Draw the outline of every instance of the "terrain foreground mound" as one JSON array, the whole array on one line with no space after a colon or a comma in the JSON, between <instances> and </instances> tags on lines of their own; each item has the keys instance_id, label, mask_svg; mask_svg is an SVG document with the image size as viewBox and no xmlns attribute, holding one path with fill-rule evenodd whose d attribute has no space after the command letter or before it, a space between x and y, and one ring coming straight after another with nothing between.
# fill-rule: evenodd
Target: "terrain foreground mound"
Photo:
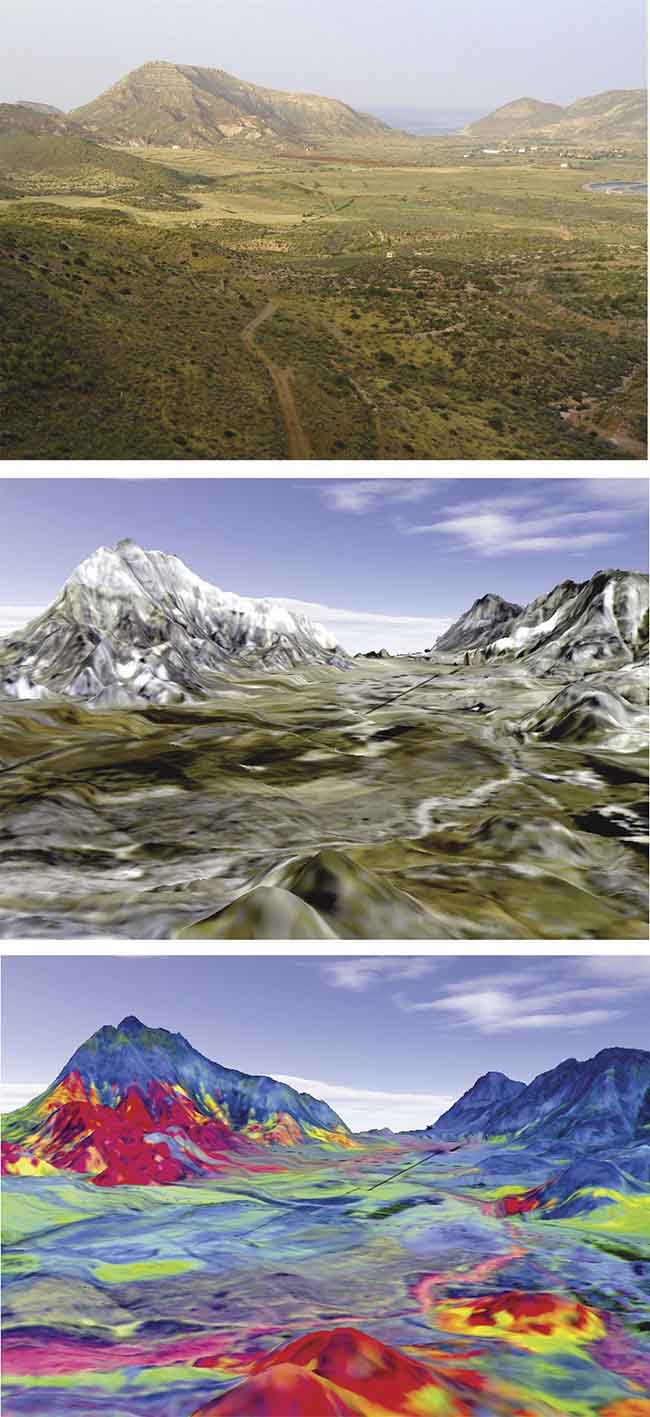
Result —
<instances>
[{"instance_id":1,"label":"terrain foreground mound","mask_svg":"<svg viewBox=\"0 0 650 1417\"><path fill-rule=\"evenodd\" d=\"M193 1417L292 1417L326 1417L330 1414L356 1414L360 1417L386 1417L390 1414L442 1413L447 1417L465 1417L476 1409L454 1392L455 1386L423 1364L356 1329L343 1327L309 1334L283 1346L254 1364L250 1377L223 1397L198 1409ZM468 1397L472 1395L470 1389L462 1384Z\"/></svg>"}]
</instances>

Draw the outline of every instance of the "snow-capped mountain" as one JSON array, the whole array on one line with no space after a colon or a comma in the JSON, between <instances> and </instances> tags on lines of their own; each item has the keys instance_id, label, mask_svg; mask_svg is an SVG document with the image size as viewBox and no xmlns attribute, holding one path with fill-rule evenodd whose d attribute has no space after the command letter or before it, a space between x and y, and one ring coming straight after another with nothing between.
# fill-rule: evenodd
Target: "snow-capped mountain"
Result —
<instances>
[{"instance_id":1,"label":"snow-capped mountain","mask_svg":"<svg viewBox=\"0 0 650 1417\"><path fill-rule=\"evenodd\" d=\"M348 666L348 658L324 628L270 599L254 600L224 591L195 575L177 556L145 550L128 538L111 547L101 547L75 569L50 607L21 630L0 643L0 692L18 698L39 698L63 695L83 700L95 708L146 702L164 704L202 697L218 689L221 674L226 667L281 670L310 665Z\"/></svg>"},{"instance_id":2,"label":"snow-capped mountain","mask_svg":"<svg viewBox=\"0 0 650 1417\"><path fill-rule=\"evenodd\" d=\"M488 593L475 601L469 610L464 613L443 635L436 640L435 649L446 651L459 651L481 647L490 643L499 636L507 632L523 612L523 607L515 603L511 603L492 593Z\"/></svg>"},{"instance_id":3,"label":"snow-capped mountain","mask_svg":"<svg viewBox=\"0 0 650 1417\"><path fill-rule=\"evenodd\" d=\"M637 572L605 569L584 582L565 581L535 599L495 633L485 634L489 626L479 612L483 602L499 602L499 597L486 596L465 613L435 645L435 650L481 650L487 659L505 657L523 659L542 669L559 663L581 672L614 661L631 662L647 648L648 624L648 576Z\"/></svg>"}]
</instances>

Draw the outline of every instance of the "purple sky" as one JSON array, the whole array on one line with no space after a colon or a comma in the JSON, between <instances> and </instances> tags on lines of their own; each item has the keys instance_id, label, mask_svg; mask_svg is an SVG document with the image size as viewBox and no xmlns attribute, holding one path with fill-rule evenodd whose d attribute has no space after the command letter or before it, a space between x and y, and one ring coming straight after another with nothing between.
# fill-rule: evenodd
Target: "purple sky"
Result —
<instances>
[{"instance_id":1,"label":"purple sky","mask_svg":"<svg viewBox=\"0 0 650 1417\"><path fill-rule=\"evenodd\" d=\"M579 478L393 478L302 480L290 474L283 478L68 479L1 479L2 534L0 538L0 636L30 617L22 609L49 604L72 569L97 547L129 535L146 547L175 552L198 574L220 587L246 595L284 597L308 603L306 612L328 625L347 649L423 649L476 598L490 590L523 604L567 577L580 580L605 567L647 570L648 485L645 477Z\"/></svg>"},{"instance_id":2,"label":"purple sky","mask_svg":"<svg viewBox=\"0 0 650 1417\"><path fill-rule=\"evenodd\" d=\"M610 1045L647 1047L647 1021L650 1002L650 959L632 956L552 957L513 956L405 957L199 957L184 955L148 958L99 956L7 957L2 962L3 1108L19 1105L52 1081L77 1046L99 1027L133 1013L148 1024L183 1033L201 1052L225 1065L282 1078L327 1100L353 1127L426 1125L489 1068L525 1081L569 1056L585 1058Z\"/></svg>"}]
</instances>

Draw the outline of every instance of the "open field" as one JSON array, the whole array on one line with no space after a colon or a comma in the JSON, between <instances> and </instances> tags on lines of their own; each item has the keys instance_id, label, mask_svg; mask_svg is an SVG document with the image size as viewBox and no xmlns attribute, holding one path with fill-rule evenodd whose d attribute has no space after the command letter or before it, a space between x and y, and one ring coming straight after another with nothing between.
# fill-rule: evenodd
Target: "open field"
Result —
<instances>
[{"instance_id":1,"label":"open field","mask_svg":"<svg viewBox=\"0 0 650 1417\"><path fill-rule=\"evenodd\" d=\"M570 939L646 937L646 781L642 710L621 733L579 714L531 725L531 717L573 678L569 669L537 676L519 665L459 665L396 659L368 666L361 659L347 673L309 668L292 674L224 674L217 698L203 704L94 712L72 703L3 701L0 714L0 932L6 936L111 935L135 938L343 938ZM595 672L576 681L586 695L604 676Z\"/></svg>"},{"instance_id":2,"label":"open field","mask_svg":"<svg viewBox=\"0 0 650 1417\"><path fill-rule=\"evenodd\" d=\"M280 156L257 152L148 149L145 162L157 176L145 201L134 202L126 185L91 197L40 177L21 200L0 200L0 244L8 274L3 286L2 415L0 448L4 457L321 458L639 458L644 453L645 199L586 189L589 183L642 179L642 157L581 159L562 169L558 155L463 160L463 143L446 139L418 142L395 139L354 149ZM160 173L173 168L179 176L173 199L160 196ZM272 368L282 371L296 407L293 425ZM249 344L245 330L270 303L274 309Z\"/></svg>"}]
</instances>

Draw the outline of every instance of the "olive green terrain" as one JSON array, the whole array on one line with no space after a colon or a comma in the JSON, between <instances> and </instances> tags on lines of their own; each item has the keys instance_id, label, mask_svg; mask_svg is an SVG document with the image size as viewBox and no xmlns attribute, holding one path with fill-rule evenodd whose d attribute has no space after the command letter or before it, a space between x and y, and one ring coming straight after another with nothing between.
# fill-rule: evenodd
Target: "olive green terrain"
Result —
<instances>
[{"instance_id":1,"label":"olive green terrain","mask_svg":"<svg viewBox=\"0 0 650 1417\"><path fill-rule=\"evenodd\" d=\"M122 189L88 199L51 173L48 199L7 200L7 174L0 165L0 243L2 264L1 445L3 457L433 459L640 458L645 448L645 200L586 190L589 182L643 178L642 157L581 159L565 170L550 147L535 160L514 155L465 161L459 140L410 140L394 135L384 141L312 155L252 154L240 144L216 151L148 149L146 159L89 143L85 146L156 177L174 167L180 185L168 202L159 185L146 201Z\"/></svg>"},{"instance_id":2,"label":"olive green terrain","mask_svg":"<svg viewBox=\"0 0 650 1417\"><path fill-rule=\"evenodd\" d=\"M158 162L144 163L138 158L121 150L106 147L90 139L79 126L62 119L63 131L58 131L60 121L27 111L27 122L19 109L21 127L16 127L12 105L0 105L0 189L3 200L30 197L68 196L80 198L110 197L127 203L135 209L171 211L200 209L192 194L212 185L209 179L180 173Z\"/></svg>"},{"instance_id":3,"label":"olive green terrain","mask_svg":"<svg viewBox=\"0 0 650 1417\"><path fill-rule=\"evenodd\" d=\"M225 676L220 695L204 705L92 712L74 704L3 701L0 710L0 935L17 936L225 937L531 939L645 938L647 882L643 818L647 789L647 756L640 750L613 751L596 725L555 741L537 738L521 725L567 681L567 673L537 677L519 665L463 667L398 659L341 671L310 670L299 675Z\"/></svg>"}]
</instances>

